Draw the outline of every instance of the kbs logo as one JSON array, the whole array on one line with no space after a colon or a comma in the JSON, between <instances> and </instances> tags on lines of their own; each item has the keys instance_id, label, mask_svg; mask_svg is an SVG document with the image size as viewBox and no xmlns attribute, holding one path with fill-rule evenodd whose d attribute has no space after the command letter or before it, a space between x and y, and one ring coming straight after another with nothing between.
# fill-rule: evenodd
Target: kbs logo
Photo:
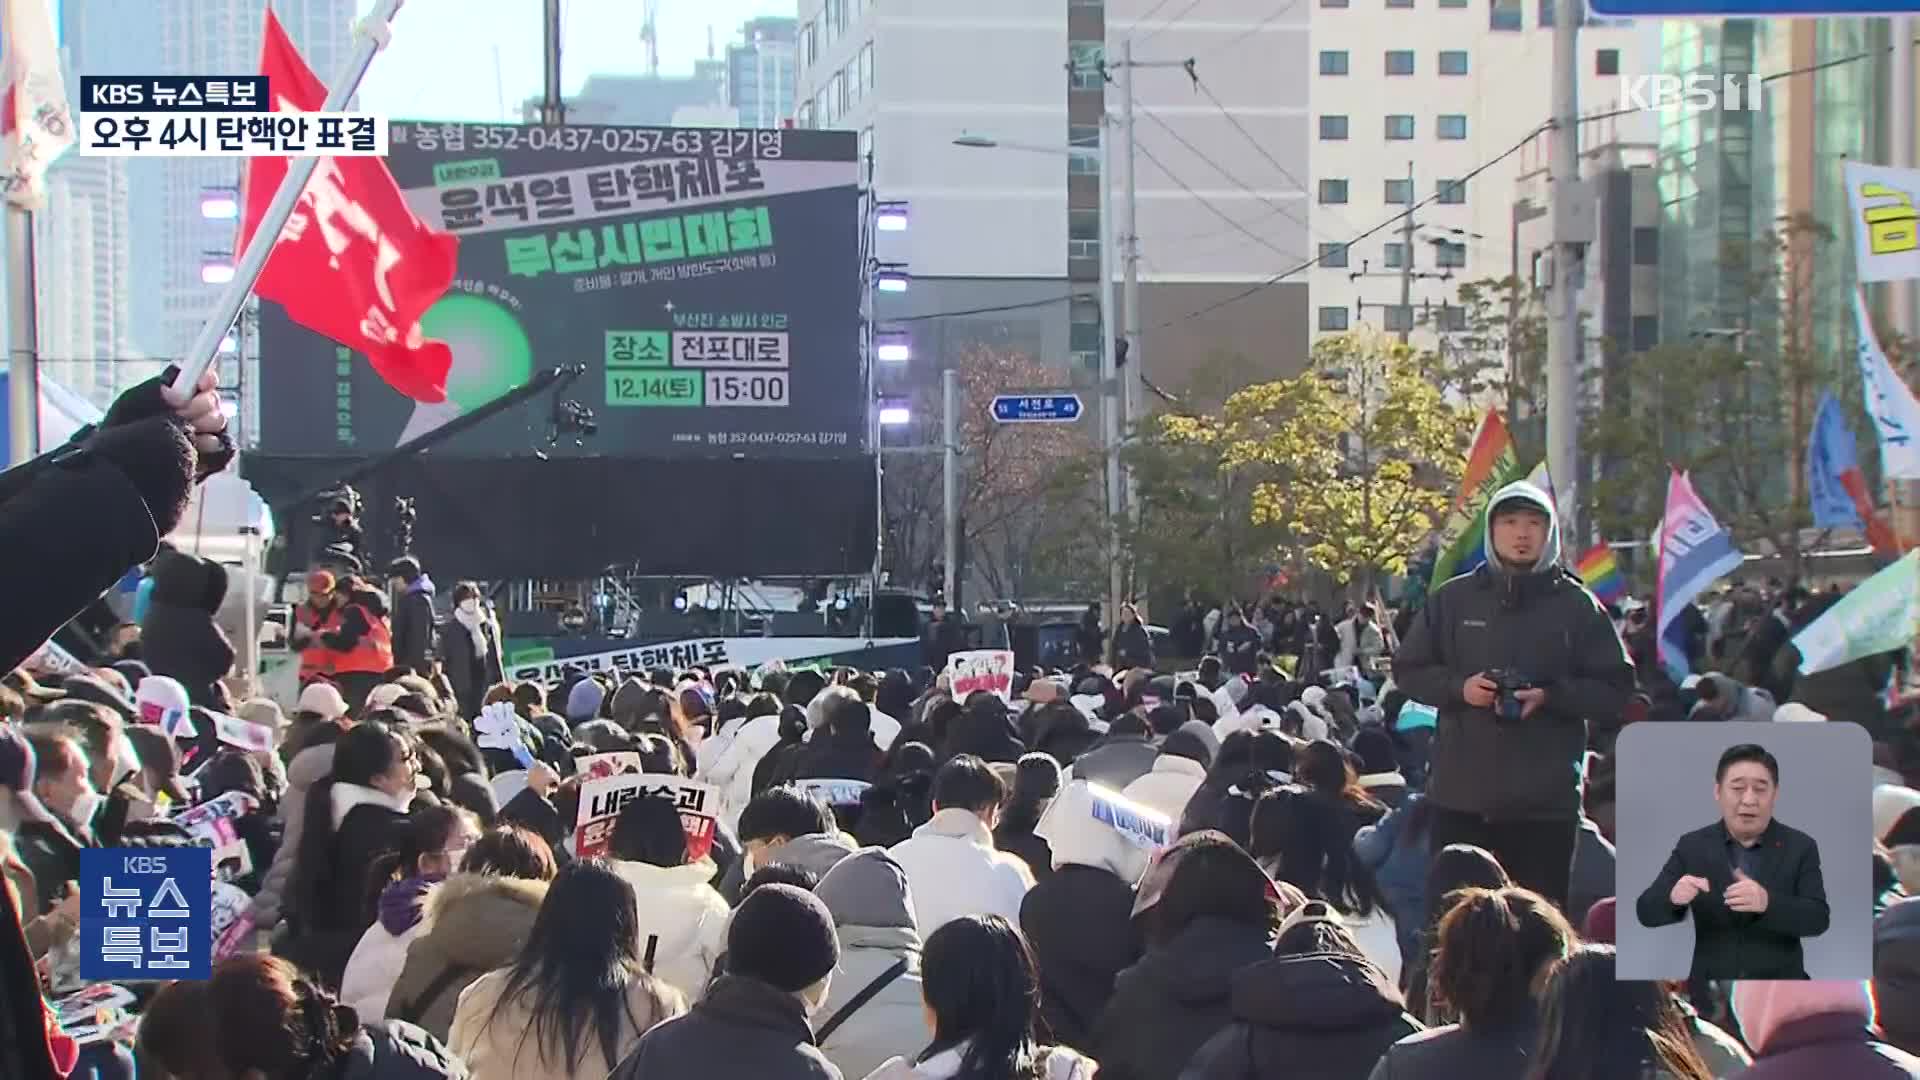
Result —
<instances>
[{"instance_id":1,"label":"kbs logo","mask_svg":"<svg viewBox=\"0 0 1920 1080\"><path fill-rule=\"evenodd\" d=\"M1713 111L1762 111L1764 104L1762 77L1757 75L1728 75L1717 77L1697 73L1688 75L1658 75L1618 76L1620 108L1648 111L1677 110L1686 113Z\"/></svg>"}]
</instances>

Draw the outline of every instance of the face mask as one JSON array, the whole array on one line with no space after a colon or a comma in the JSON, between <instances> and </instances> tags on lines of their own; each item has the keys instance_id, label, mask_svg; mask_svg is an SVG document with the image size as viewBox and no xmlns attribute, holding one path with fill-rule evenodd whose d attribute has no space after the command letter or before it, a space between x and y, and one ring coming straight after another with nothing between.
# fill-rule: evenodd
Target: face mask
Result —
<instances>
[{"instance_id":1,"label":"face mask","mask_svg":"<svg viewBox=\"0 0 1920 1080\"><path fill-rule=\"evenodd\" d=\"M88 826L103 802L103 797L89 787L74 798L67 808L67 817L74 825Z\"/></svg>"},{"instance_id":2,"label":"face mask","mask_svg":"<svg viewBox=\"0 0 1920 1080\"><path fill-rule=\"evenodd\" d=\"M479 600L470 598L461 601L458 606L461 611L469 615L476 615L479 611Z\"/></svg>"}]
</instances>

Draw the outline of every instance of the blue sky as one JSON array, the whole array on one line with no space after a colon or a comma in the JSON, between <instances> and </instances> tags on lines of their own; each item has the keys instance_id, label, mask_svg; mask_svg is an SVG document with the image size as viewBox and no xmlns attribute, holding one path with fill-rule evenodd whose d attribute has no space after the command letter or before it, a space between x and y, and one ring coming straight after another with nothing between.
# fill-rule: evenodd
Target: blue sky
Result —
<instances>
[{"instance_id":1,"label":"blue sky","mask_svg":"<svg viewBox=\"0 0 1920 1080\"><path fill-rule=\"evenodd\" d=\"M500 121L503 96L509 117L517 119L518 103L540 92L542 81L541 0L410 0L394 20L392 45L375 60L362 87L361 103L368 111L399 117L476 121ZM565 93L575 93L589 73L644 73L646 52L638 36L643 17L641 0L563 0L562 70ZM795 15L797 0L660 0L658 21L662 75L687 74L695 60L705 56L709 25L720 55L745 20L762 15ZM362 12L372 8L372 0L361 0Z\"/></svg>"}]
</instances>

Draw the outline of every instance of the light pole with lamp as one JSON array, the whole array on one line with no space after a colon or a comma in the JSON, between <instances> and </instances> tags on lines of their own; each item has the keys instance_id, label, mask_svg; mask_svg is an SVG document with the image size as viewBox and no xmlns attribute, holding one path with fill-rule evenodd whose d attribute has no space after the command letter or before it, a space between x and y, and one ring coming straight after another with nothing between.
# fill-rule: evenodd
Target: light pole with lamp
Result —
<instances>
[{"instance_id":1,"label":"light pole with lamp","mask_svg":"<svg viewBox=\"0 0 1920 1080\"><path fill-rule=\"evenodd\" d=\"M1102 434L1109 545L1108 619L1116 621L1124 596L1124 570L1121 557L1120 520L1126 503L1121 452L1121 428L1124 390L1117 370L1114 283L1113 203L1111 117L1102 115L1096 148L1073 145L1057 147L1003 141L967 133L953 140L955 146L982 149L998 149L1097 159L1099 167L1099 200L1101 360Z\"/></svg>"}]
</instances>

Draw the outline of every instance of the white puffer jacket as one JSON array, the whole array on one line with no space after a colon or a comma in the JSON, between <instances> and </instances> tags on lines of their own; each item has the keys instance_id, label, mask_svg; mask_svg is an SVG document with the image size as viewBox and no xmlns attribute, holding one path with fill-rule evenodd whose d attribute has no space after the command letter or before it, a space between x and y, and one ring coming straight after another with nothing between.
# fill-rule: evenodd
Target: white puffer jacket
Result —
<instances>
[{"instance_id":1,"label":"white puffer jacket","mask_svg":"<svg viewBox=\"0 0 1920 1080\"><path fill-rule=\"evenodd\" d=\"M641 939L638 947L643 958L652 946L654 975L677 988L689 1002L698 999L703 993L717 958L724 950L730 909L709 883L716 870L709 860L676 867L663 867L641 862L614 860L611 867L635 888Z\"/></svg>"},{"instance_id":2,"label":"white puffer jacket","mask_svg":"<svg viewBox=\"0 0 1920 1080\"><path fill-rule=\"evenodd\" d=\"M752 796L752 781L756 766L779 742L780 717L778 714L730 721L718 733L702 743L702 748L695 753L700 766L696 778L717 787L721 796L720 818L731 829L737 829L739 817Z\"/></svg>"},{"instance_id":3,"label":"white puffer jacket","mask_svg":"<svg viewBox=\"0 0 1920 1080\"><path fill-rule=\"evenodd\" d=\"M1198 762L1178 755L1163 753L1156 760L1151 770L1128 785L1122 793L1124 797L1153 809L1176 822L1180 820L1186 805L1205 780L1208 770Z\"/></svg>"}]
</instances>

